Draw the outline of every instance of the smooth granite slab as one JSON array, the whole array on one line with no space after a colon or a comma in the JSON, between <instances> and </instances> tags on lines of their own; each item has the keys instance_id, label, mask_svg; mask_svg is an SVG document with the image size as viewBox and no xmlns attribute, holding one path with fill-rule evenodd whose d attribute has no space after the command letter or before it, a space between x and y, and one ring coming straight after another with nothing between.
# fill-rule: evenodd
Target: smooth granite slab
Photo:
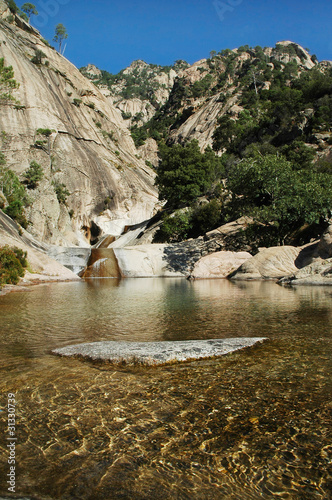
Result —
<instances>
[{"instance_id":1,"label":"smooth granite slab","mask_svg":"<svg viewBox=\"0 0 332 500\"><path fill-rule=\"evenodd\" d=\"M73 345L53 350L52 353L58 355L68 357L81 357L93 361L105 361L116 364L129 364L158 365L176 362L202 359L211 357L220 356L245 348L250 347L259 342L266 340L266 338L231 338L227 339L196 340L180 341L141 342L111 341L106 341Z\"/></svg>"}]
</instances>

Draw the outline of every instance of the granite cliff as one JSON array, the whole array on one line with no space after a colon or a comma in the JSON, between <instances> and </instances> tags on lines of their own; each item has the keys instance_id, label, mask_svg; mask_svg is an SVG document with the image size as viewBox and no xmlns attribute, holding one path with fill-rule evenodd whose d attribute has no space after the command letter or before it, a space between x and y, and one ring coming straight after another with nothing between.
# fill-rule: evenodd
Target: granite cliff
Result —
<instances>
[{"instance_id":1,"label":"granite cliff","mask_svg":"<svg viewBox=\"0 0 332 500\"><path fill-rule=\"evenodd\" d=\"M181 60L166 68L136 60L116 76L91 64L79 70L47 43L38 32L17 15L11 17L6 3L0 0L0 56L6 67L11 66L18 86L12 89L13 100L2 99L0 106L1 150L9 167L22 182L29 165L34 162L42 167L43 176L29 192L29 203L25 209L27 231L11 226L1 214L1 244L16 244L31 253L36 270L38 266L33 254L35 250L43 254L44 274L53 266L53 257L70 269L87 277L104 276L125 277L136 276L162 276L225 277L241 268L234 276L238 279L282 278L289 275L292 283L301 278L296 272L309 264L316 274L321 254L300 261L298 256L304 252L305 243L322 235L327 226L327 219L296 246L294 233L294 246L262 250L255 257L261 242L248 240L246 231L253 221L247 213L227 214L227 205L232 193L226 191L229 173L258 148L259 154L284 154L297 170L312 169L320 173L331 171L331 125L328 111L331 107L330 90L325 87L328 75L318 93L310 87L315 78L330 74L332 62L320 62L305 49L291 41L279 42L274 48L248 47L222 51L191 65ZM167 200L159 201L155 180L160 171L161 145L189 144L196 139L199 150L215 157L223 163L223 173L188 206L180 205L170 207L180 219L185 215L191 224L190 213L202 216L207 205L226 212L189 239L185 236L152 244L158 230L164 223L163 214L158 211ZM286 118L273 109L286 110L288 97L290 111ZM298 106L291 108L296 92L302 94ZM56 272L58 276L67 274L60 266Z\"/></svg>"},{"instance_id":2,"label":"granite cliff","mask_svg":"<svg viewBox=\"0 0 332 500\"><path fill-rule=\"evenodd\" d=\"M154 172L138 155L136 148L120 112L100 90L66 59L44 41L40 34L17 16L12 23L7 22L9 13L6 3L0 0L0 55L7 67L12 65L19 88L12 93L16 101L2 102L0 110L1 149L7 159L7 166L20 177L27 169L31 161L35 161L42 166L44 175L37 189L29 191L31 203L27 211L30 232L41 241L58 245L73 245L88 246L102 231L116 235L122 234L123 228L150 218L155 213L157 202L157 192L154 186ZM55 186L61 186L69 193L65 203L58 200Z\"/></svg>"}]
</instances>

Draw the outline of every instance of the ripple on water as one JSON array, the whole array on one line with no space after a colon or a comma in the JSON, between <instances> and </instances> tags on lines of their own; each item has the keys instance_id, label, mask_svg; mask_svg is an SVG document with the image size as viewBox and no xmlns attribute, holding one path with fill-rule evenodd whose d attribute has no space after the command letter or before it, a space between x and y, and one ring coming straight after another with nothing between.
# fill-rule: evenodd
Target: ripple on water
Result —
<instances>
[{"instance_id":1,"label":"ripple on water","mask_svg":"<svg viewBox=\"0 0 332 500\"><path fill-rule=\"evenodd\" d=\"M0 298L0 356L2 369L6 363L11 369L1 371L1 410L5 409L4 394L16 392L19 418L17 428L19 465L18 494L41 499L187 499L309 499L329 499L331 487L329 469L332 457L331 436L331 292L326 289L285 289L271 283L253 283L237 285L217 280L189 283L184 280L131 280L113 283L97 280L92 283L63 284L37 287L29 294L13 294ZM270 341L245 352L233 354L221 359L149 369L133 368L129 370L91 365L77 360L59 359L48 354L51 349L74 343L98 340L169 340L193 338L220 338L232 336L268 336ZM6 493L7 451L0 439L0 492ZM0 435L5 436L6 413L0 412Z\"/></svg>"}]
</instances>

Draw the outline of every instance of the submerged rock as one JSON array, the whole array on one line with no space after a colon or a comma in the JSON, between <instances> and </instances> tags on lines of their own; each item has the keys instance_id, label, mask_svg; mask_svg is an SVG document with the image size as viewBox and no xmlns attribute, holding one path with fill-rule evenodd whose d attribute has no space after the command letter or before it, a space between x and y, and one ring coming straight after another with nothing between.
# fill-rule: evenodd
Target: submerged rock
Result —
<instances>
[{"instance_id":1,"label":"submerged rock","mask_svg":"<svg viewBox=\"0 0 332 500\"><path fill-rule=\"evenodd\" d=\"M266 338L237 338L202 340L176 341L146 342L106 341L80 344L57 349L51 353L65 357L81 357L91 361L105 361L116 364L129 364L158 365L182 361L195 360L224 355L245 348L250 347L267 339Z\"/></svg>"}]
</instances>

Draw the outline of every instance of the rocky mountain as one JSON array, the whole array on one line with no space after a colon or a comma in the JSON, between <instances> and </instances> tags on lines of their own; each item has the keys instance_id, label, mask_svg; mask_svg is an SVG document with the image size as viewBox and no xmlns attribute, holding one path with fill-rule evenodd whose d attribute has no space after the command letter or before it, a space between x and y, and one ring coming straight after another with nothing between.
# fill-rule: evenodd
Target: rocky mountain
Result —
<instances>
[{"instance_id":1,"label":"rocky mountain","mask_svg":"<svg viewBox=\"0 0 332 500\"><path fill-rule=\"evenodd\" d=\"M243 276L265 276L265 271L250 272L273 254L274 250L261 255L251 264L250 254L259 254L259 247L288 243L299 249L280 254L286 263L279 274L279 249L274 277L288 271L296 275L299 253L312 239L321 237L328 225L331 204L332 140L332 62L320 62L305 49L291 41L278 42L274 48L244 46L233 50L225 49L190 66L182 60L167 68L137 60L115 76L91 64L79 70L47 43L38 32L0 1L0 182L0 207L9 215L13 214L25 229L10 225L1 214L1 243L16 241L20 248L54 257L70 269L87 277L101 276L226 276L242 265ZM20 221L17 216L21 201L24 206ZM55 265L53 260L45 262L46 270ZM18 201L13 195L15 188L21 197ZM159 202L156 181L162 198Z\"/></svg>"},{"instance_id":2,"label":"rocky mountain","mask_svg":"<svg viewBox=\"0 0 332 500\"><path fill-rule=\"evenodd\" d=\"M12 67L17 88L11 89L11 99L1 98L0 109L1 150L5 156L9 168L22 180L31 162L35 162L42 167L43 176L35 189L30 189L28 193L30 202L26 212L29 232L41 241L64 246L73 245L88 246L103 232L120 235L124 228L150 218L155 212L157 205L157 191L154 185L155 173L140 157L121 113L97 87L45 41L40 34L17 15L12 15L4 1L0 0L0 56L3 60L4 68Z\"/></svg>"},{"instance_id":3,"label":"rocky mountain","mask_svg":"<svg viewBox=\"0 0 332 500\"><path fill-rule=\"evenodd\" d=\"M80 69L81 73L92 81L115 106L119 109L129 128L142 125L151 119L159 108L166 103L174 85L175 80L189 65L184 61L177 61L173 66L162 66L154 64L149 64L141 60L136 60L127 68L114 75L91 64Z\"/></svg>"},{"instance_id":4,"label":"rocky mountain","mask_svg":"<svg viewBox=\"0 0 332 500\"><path fill-rule=\"evenodd\" d=\"M153 158L156 166L156 159L151 152L156 150L155 140L159 140L161 136L170 143L184 143L194 139L198 140L201 150L214 145L214 134L219 125L218 121L225 115L237 120L239 116L247 107L248 93L260 95L271 88L277 82L288 85L302 74L316 69L323 72L332 67L332 62L324 61L319 63L315 55L311 56L307 50L292 41L277 42L274 48L245 46L232 50L226 49L219 52L211 52L210 58L201 60L190 66L180 61L171 69L158 67L158 71L142 61L137 61L117 75L108 80L108 90L115 102L122 110L137 146L145 159ZM98 87L105 90L105 80L98 69L91 66L83 70L84 74L88 75ZM163 75L165 83L161 97L160 89L151 76L151 71ZM169 72L166 85L166 74ZM146 98L148 88L149 99ZM132 81L137 83L132 86Z\"/></svg>"}]
</instances>

